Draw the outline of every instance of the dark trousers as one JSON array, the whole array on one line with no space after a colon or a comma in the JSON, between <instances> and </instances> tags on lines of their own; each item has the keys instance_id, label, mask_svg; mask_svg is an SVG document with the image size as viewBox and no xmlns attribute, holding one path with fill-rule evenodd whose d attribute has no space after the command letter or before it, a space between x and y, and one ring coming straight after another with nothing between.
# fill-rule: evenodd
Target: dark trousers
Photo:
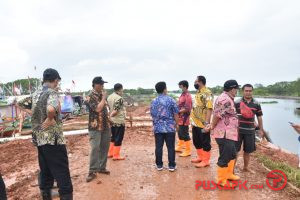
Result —
<instances>
[{"instance_id":1,"label":"dark trousers","mask_svg":"<svg viewBox=\"0 0 300 200\"><path fill-rule=\"evenodd\" d=\"M44 145L38 147L38 157L40 169L40 190L49 190L53 187L54 179L56 179L59 190L59 194L62 195L70 194L73 192L73 188L70 176L68 159L66 147L65 145Z\"/></svg>"},{"instance_id":2,"label":"dark trousers","mask_svg":"<svg viewBox=\"0 0 300 200\"><path fill-rule=\"evenodd\" d=\"M189 133L189 126L179 125L178 136L180 140L189 141L191 140Z\"/></svg>"},{"instance_id":3,"label":"dark trousers","mask_svg":"<svg viewBox=\"0 0 300 200\"><path fill-rule=\"evenodd\" d=\"M6 191L5 185L3 179L2 180L2 176L0 173L0 200L7 200Z\"/></svg>"},{"instance_id":4,"label":"dark trousers","mask_svg":"<svg viewBox=\"0 0 300 200\"><path fill-rule=\"evenodd\" d=\"M169 167L174 167L176 166L175 157L175 132L171 132L173 133L155 133L155 143L156 147L155 147L156 165L159 166L163 166L163 160L162 162L163 152L163 146L165 141L168 151L168 155Z\"/></svg>"},{"instance_id":5,"label":"dark trousers","mask_svg":"<svg viewBox=\"0 0 300 200\"><path fill-rule=\"evenodd\" d=\"M211 141L210 132L206 133L202 133L202 128L193 126L192 131L193 143L196 149L202 149L207 152L211 150Z\"/></svg>"},{"instance_id":6,"label":"dark trousers","mask_svg":"<svg viewBox=\"0 0 300 200\"><path fill-rule=\"evenodd\" d=\"M112 142L114 143L114 146L120 146L122 145L123 137L124 139L125 130L125 126L123 125L121 126L113 126L111 129L112 134L111 141Z\"/></svg>"},{"instance_id":7,"label":"dark trousers","mask_svg":"<svg viewBox=\"0 0 300 200\"><path fill-rule=\"evenodd\" d=\"M236 159L237 154L236 147L236 141L231 140L223 138L216 138L216 141L218 145L219 149L219 156L217 164L220 167L228 167L228 163L232 160Z\"/></svg>"}]
</instances>

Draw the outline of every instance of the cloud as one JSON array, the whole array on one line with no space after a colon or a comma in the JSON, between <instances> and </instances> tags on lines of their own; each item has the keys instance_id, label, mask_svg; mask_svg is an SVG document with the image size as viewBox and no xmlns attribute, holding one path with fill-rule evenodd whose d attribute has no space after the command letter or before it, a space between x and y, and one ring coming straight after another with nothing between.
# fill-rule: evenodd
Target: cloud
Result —
<instances>
[{"instance_id":1,"label":"cloud","mask_svg":"<svg viewBox=\"0 0 300 200\"><path fill-rule=\"evenodd\" d=\"M108 87L112 87L115 82L122 82L126 87L135 88L140 87L153 88L156 81L165 80L171 89L177 89L177 83L181 80L185 79L193 82L196 76L201 74L207 76L209 86L221 85L228 79L235 78L242 84L247 82L269 84L279 81L288 80L295 80L300 75L300 42L299 38L300 30L300 24L299 1L241 1L237 0L221 1L216 0L208 1L189 0L185 1L157 1L134 0L124 1L119 0L111 1L72 1L46 0L42 1L31 0L27 1L0 1L0 25L1 29L0 38L1 45L0 50L0 65L2 82L29 76L41 77L43 70L48 67L57 68L62 75L64 87L68 87L75 78L76 90L85 90L90 88L92 77L100 75L109 81ZM37 71L32 70L37 65Z\"/></svg>"}]
</instances>

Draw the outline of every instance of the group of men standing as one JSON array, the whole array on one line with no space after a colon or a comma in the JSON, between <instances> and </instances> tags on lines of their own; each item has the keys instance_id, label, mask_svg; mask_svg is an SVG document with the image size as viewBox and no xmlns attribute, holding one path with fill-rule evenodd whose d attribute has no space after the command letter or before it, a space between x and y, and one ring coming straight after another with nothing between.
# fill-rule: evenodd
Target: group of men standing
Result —
<instances>
[{"instance_id":1,"label":"group of men standing","mask_svg":"<svg viewBox=\"0 0 300 200\"><path fill-rule=\"evenodd\" d=\"M262 111L260 105L252 96L253 86L249 84L242 86L243 97L235 102L234 100L240 87L236 80L229 80L224 83L223 93L214 101L212 92L206 86L206 78L203 76L198 76L194 82L194 86L197 91L193 102L192 97L188 90L190 84L185 80L179 82L179 88L183 91L177 103L173 98L167 95L167 87L165 82L158 82L155 87L158 95L152 102L150 111L153 121L156 149L155 148L156 164L157 170L163 170L162 151L165 140L168 150L168 157L169 163L168 168L170 172L176 171L175 152L181 152L180 157L186 157L191 156L191 139L189 133L189 128L191 125L193 143L195 147L197 154L196 158L190 161L198 168L206 167L210 165L211 151L211 137L216 139L219 149L219 156L217 164L217 183L222 186L226 185L231 186L230 180L235 181L241 179L234 172L237 155L243 144L244 156L244 167L243 171L250 172L249 166L250 154L256 150L255 145L255 130L259 129L260 136L264 135L262 117ZM175 149L175 134L177 130L179 139ZM258 126L256 126L255 115L258 121Z\"/></svg>"},{"instance_id":2,"label":"group of men standing","mask_svg":"<svg viewBox=\"0 0 300 200\"><path fill-rule=\"evenodd\" d=\"M255 114L258 118L260 133L263 134L262 112L260 106L252 97L253 87L249 84L243 86L244 97L235 103L234 99L239 88L238 83L234 80L225 81L224 91L216 100L213 107L213 96L211 92L206 86L206 77L198 76L193 84L197 91L195 97L194 103L188 90L189 86L188 81L179 81L179 87L183 90L178 102L171 97L167 95L167 87L165 82L159 82L154 86L159 96L153 100L150 111L153 121L155 140L155 161L157 170L162 171L164 167L162 158L164 141L168 149L168 169L172 172L176 171L175 152L181 152L180 157L186 157L191 156L191 140L188 127L192 126L192 140L198 156L190 161L198 168L210 166L211 153L211 136L215 138L219 148L219 156L217 164L218 183L223 186L230 180L239 180L238 176L233 174L237 154L243 143L244 149L244 170L248 171L250 155L255 149ZM73 200L73 188L69 168L68 156L62 129L61 107L58 89L61 78L59 74L55 69L49 68L44 71L42 87L37 90L33 95L19 102L17 106L32 116L33 135L32 140L37 149L40 172L40 186L42 200L52 200L51 191L55 179L59 189L60 200ZM106 167L107 159L111 157L114 161L126 159L120 155L120 152L125 131L125 108L123 96L123 87L120 83L114 85L114 93L108 97L104 87L105 81L100 77L95 77L92 82L93 89L84 101L89 110L89 121L88 126L90 147L91 145L89 171L86 181L90 182L100 173L109 175L110 171ZM5 191L4 183L1 176L0 183L0 189ZM175 149L175 142L176 132L178 132L179 141Z\"/></svg>"},{"instance_id":3,"label":"group of men standing","mask_svg":"<svg viewBox=\"0 0 300 200\"><path fill-rule=\"evenodd\" d=\"M32 116L32 124L33 130L32 139L33 143L37 148L40 171L39 178L40 176L39 186L41 193L42 200L52 200L52 195L51 191L55 180L57 183L59 195L61 200L73 200L73 188L70 174L68 157L65 139L63 135L61 109L59 91L59 83L61 79L60 75L55 69L49 68L44 71L42 86L33 95L18 102L18 107ZM110 171L106 169L107 158L111 156L113 160L124 160L125 158L120 156L120 152L125 130L125 107L123 97L123 86L119 84L114 85L114 93L107 98L107 94L104 88L105 81L100 77L95 77L92 82L92 89L85 102L89 110L89 121L88 125L90 146L91 146L90 157L89 172L86 181L89 182L95 178L97 173L110 175ZM0 189L5 191L5 186L1 176L0 183Z\"/></svg>"}]
</instances>

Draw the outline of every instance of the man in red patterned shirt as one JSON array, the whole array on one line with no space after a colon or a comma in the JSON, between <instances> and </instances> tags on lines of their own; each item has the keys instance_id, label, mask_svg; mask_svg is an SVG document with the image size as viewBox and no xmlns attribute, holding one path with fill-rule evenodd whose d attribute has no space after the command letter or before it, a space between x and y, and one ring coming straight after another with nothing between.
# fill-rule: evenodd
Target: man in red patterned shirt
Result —
<instances>
[{"instance_id":1,"label":"man in red patterned shirt","mask_svg":"<svg viewBox=\"0 0 300 200\"><path fill-rule=\"evenodd\" d=\"M189 120L192 107L192 99L191 95L188 90L189 85L188 81L184 80L179 82L179 86L182 91L182 93L179 99L178 105L179 107L179 125L178 134L179 140L176 148L176 152L183 152L178 156L183 157L187 157L191 155L191 143L190 141L191 139L189 135L189 130L190 120ZM183 150L184 146L185 148L184 152Z\"/></svg>"}]
</instances>

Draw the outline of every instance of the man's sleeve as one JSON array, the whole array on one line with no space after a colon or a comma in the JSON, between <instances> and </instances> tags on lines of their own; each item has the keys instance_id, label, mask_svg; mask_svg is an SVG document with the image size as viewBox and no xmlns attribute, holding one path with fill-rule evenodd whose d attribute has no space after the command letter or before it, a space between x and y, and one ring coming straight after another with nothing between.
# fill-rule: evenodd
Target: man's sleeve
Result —
<instances>
[{"instance_id":1,"label":"man's sleeve","mask_svg":"<svg viewBox=\"0 0 300 200\"><path fill-rule=\"evenodd\" d=\"M51 106L54 107L57 112L60 112L60 106L59 95L56 93L51 93L48 98L47 102L47 106Z\"/></svg>"},{"instance_id":2,"label":"man's sleeve","mask_svg":"<svg viewBox=\"0 0 300 200\"><path fill-rule=\"evenodd\" d=\"M257 109L256 116L258 117L263 116L263 111L262 113L261 105L259 104L257 104Z\"/></svg>"},{"instance_id":3,"label":"man's sleeve","mask_svg":"<svg viewBox=\"0 0 300 200\"><path fill-rule=\"evenodd\" d=\"M189 95L186 97L185 104L185 109L189 112L191 112L192 108L192 99L191 95Z\"/></svg>"},{"instance_id":4,"label":"man's sleeve","mask_svg":"<svg viewBox=\"0 0 300 200\"><path fill-rule=\"evenodd\" d=\"M97 112L96 110L99 103L94 96L95 95L90 94L92 95L89 95L90 98L88 102L88 106L90 110Z\"/></svg>"},{"instance_id":5,"label":"man's sleeve","mask_svg":"<svg viewBox=\"0 0 300 200\"><path fill-rule=\"evenodd\" d=\"M155 115L154 105L154 101L152 101L150 108L150 113L152 117L153 119Z\"/></svg>"},{"instance_id":6,"label":"man's sleeve","mask_svg":"<svg viewBox=\"0 0 300 200\"><path fill-rule=\"evenodd\" d=\"M120 99L116 101L114 105L113 110L118 111L121 109L124 103L123 98L120 98Z\"/></svg>"},{"instance_id":7,"label":"man's sleeve","mask_svg":"<svg viewBox=\"0 0 300 200\"><path fill-rule=\"evenodd\" d=\"M230 102L226 100L220 101L217 100L215 104L215 110L214 108L213 114L219 118L223 118L226 114L226 113L230 113L232 112L231 109L231 104Z\"/></svg>"},{"instance_id":8,"label":"man's sleeve","mask_svg":"<svg viewBox=\"0 0 300 200\"><path fill-rule=\"evenodd\" d=\"M179 109L178 105L177 105L175 100L173 98L172 101L172 105L173 103L172 109L172 111L174 114L178 114L179 113Z\"/></svg>"}]
</instances>

